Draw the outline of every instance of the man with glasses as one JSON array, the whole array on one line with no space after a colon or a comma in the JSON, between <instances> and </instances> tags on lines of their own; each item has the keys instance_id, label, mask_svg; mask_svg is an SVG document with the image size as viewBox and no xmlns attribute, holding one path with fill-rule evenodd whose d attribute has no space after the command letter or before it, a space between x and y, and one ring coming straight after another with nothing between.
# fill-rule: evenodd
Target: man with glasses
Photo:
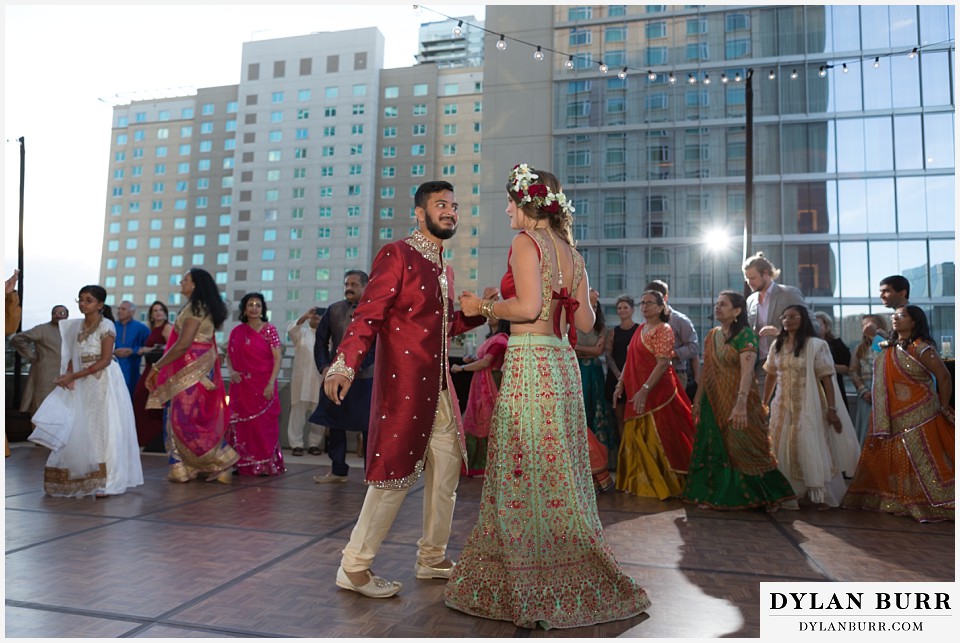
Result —
<instances>
[{"instance_id":1,"label":"man with glasses","mask_svg":"<svg viewBox=\"0 0 960 643\"><path fill-rule=\"evenodd\" d=\"M15 335L10 340L12 348L31 364L20 411L33 415L45 399L56 387L53 380L60 374L61 358L61 337L59 322L68 318L68 308L62 305L55 305L51 311L51 320Z\"/></svg>"},{"instance_id":2,"label":"man with glasses","mask_svg":"<svg viewBox=\"0 0 960 643\"><path fill-rule=\"evenodd\" d=\"M138 351L144 346L150 334L150 328L145 324L135 319L136 305L130 301L124 299L117 308L117 317L115 321L116 336L114 354L121 368L132 399L133 394L140 376L141 356Z\"/></svg>"}]
</instances>

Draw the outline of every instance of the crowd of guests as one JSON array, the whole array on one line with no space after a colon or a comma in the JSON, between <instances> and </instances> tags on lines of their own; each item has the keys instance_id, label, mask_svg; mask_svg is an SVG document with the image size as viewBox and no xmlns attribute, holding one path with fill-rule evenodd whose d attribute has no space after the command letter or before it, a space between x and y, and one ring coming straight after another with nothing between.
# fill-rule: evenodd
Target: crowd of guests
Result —
<instances>
[{"instance_id":1,"label":"crowd of guests","mask_svg":"<svg viewBox=\"0 0 960 643\"><path fill-rule=\"evenodd\" d=\"M299 379L291 398L298 426L287 426L294 456L320 448L316 435L302 431L310 401L303 388L323 387L310 421L329 428L330 474L314 478L320 484L346 482L346 431L363 435L367 491L336 576L336 586L373 598L394 597L403 585L376 575L371 568L409 489L423 476L423 528L413 568L417 579L445 579L444 602L453 609L530 628L575 627L637 616L651 604L644 589L620 567L604 537L595 495L615 488L641 496L682 499L704 509L852 507L909 515L921 521L954 520L954 423L951 376L933 345L924 312L908 303L909 283L900 276L881 281L881 299L895 311L889 333L882 317L864 316L862 342L850 356L837 347L830 318L811 314L798 289L776 283L780 272L760 253L743 264L744 279L753 292L748 298L730 289L719 293L702 351L691 320L669 305L669 285L659 280L647 285L638 300L642 322L634 323L634 300L625 294L616 300L618 323L609 329L571 233L573 208L555 175L520 163L508 174L506 213L515 232L500 287L455 295L453 270L443 261L443 242L455 234L459 217L453 186L441 180L421 184L414 197L417 228L410 237L388 244L378 253L370 275L355 269L344 276L345 299L323 312L311 309L287 329L296 347L294 367L306 365L312 340L314 374ZM156 440L156 428L136 426L136 414L159 421L172 482L223 481L227 475L279 475L285 468L279 440L281 340L261 293L246 293L223 357L214 338L230 314L210 273L194 267L179 282L185 303L172 322L161 303L150 306L148 327L135 326L133 303L121 302L115 323L103 287L87 285L79 291L77 321L55 307L52 321L60 333L61 355L53 389L35 411L33 441L51 448L43 484L49 495L113 495L143 483L138 446ZM456 563L446 554L459 479L463 474L484 476L478 519ZM450 339L486 324L489 334L476 354L451 367ZM868 418L860 434L849 416L839 375L849 374ZM451 375L462 370L473 374L463 419ZM224 360L229 374L229 402L221 370Z\"/></svg>"}]
</instances>

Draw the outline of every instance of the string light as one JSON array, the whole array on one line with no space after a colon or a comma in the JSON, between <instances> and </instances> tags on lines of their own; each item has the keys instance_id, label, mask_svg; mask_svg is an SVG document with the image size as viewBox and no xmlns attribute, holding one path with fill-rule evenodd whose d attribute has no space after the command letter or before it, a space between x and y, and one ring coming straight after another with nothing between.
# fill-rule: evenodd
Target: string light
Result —
<instances>
[{"instance_id":1,"label":"string light","mask_svg":"<svg viewBox=\"0 0 960 643\"><path fill-rule=\"evenodd\" d=\"M910 59L916 59L924 48L935 48L939 52L946 44L952 52L954 39L933 43L929 43L907 49L874 57L873 68L880 69L880 57L901 56L905 55ZM544 61L545 51L568 57L563 65L568 71L577 68L574 59L575 55L512 37L510 39L536 50L533 55L535 61ZM421 5L412 5L416 16L420 17L425 9L457 24L452 31L455 37L462 36L465 23L463 19L455 18ZM840 64L844 74L849 73L848 64L865 64L863 57L846 61L836 61L832 64L826 63L818 67L818 76L825 77L828 70ZM498 34L482 26L466 23L468 27L498 37L496 48L501 51L506 50L508 37L504 34ZM656 82L662 75L648 69L646 72L649 82ZM697 83L699 74L688 72L688 83L692 85ZM623 80L630 72L630 67L624 67L616 74ZM601 60L599 64L599 71L603 74L608 73L610 67ZM669 71L666 80L673 86L677 80L673 71ZM702 78L698 81L705 85L710 84L709 74L701 72ZM769 69L768 76L769 80L775 80L777 69ZM725 72L720 72L721 83L727 83L729 79ZM789 75L791 79L797 79L799 75L797 69L793 69ZM733 80L738 83L743 80L739 72L735 72ZM752 76L749 72L747 78Z\"/></svg>"}]
</instances>

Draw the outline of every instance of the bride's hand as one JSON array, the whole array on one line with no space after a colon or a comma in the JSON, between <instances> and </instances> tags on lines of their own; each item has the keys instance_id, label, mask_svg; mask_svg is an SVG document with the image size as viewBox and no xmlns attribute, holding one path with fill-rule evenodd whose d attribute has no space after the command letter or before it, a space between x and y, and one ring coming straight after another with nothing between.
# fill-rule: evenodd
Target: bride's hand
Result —
<instances>
[{"instance_id":1,"label":"bride's hand","mask_svg":"<svg viewBox=\"0 0 960 643\"><path fill-rule=\"evenodd\" d=\"M467 316L475 316L480 314L480 308L479 308L481 300L476 294L471 291L463 291L459 297L460 309Z\"/></svg>"}]
</instances>

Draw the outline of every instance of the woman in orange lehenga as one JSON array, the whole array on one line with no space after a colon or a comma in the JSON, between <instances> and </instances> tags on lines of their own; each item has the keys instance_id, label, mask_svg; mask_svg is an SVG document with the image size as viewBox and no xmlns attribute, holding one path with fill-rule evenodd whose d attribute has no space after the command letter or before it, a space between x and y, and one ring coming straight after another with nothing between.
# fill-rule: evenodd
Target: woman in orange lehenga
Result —
<instances>
[{"instance_id":1,"label":"woman in orange lehenga","mask_svg":"<svg viewBox=\"0 0 960 643\"><path fill-rule=\"evenodd\" d=\"M675 342L663 296L657 291L646 291L641 295L640 306L645 322L634 335L629 346L621 380L615 389L614 404L622 393L627 399L624 425L617 465L616 488L639 496L663 499L681 494L690 461L694 436L690 401L679 383L671 363Z\"/></svg>"},{"instance_id":2,"label":"woman in orange lehenga","mask_svg":"<svg viewBox=\"0 0 960 643\"><path fill-rule=\"evenodd\" d=\"M897 335L896 343L891 341L876 360L873 387L873 410L870 427L853 480L843 500L843 506L910 516L922 523L955 519L954 412L949 402L953 384L949 372L937 354L930 336L925 315L916 305L898 308L893 317L893 328Z\"/></svg>"},{"instance_id":3,"label":"woman in orange lehenga","mask_svg":"<svg viewBox=\"0 0 960 643\"><path fill-rule=\"evenodd\" d=\"M189 300L177 317L164 354L152 367L147 386L151 393L147 404L148 408L160 408L165 405L165 426L167 450L171 460L169 479L175 482L186 482L205 472L208 480L215 480L238 460L238 454L223 440L227 428L226 399L214 333L221 326L228 314L212 276L205 270L193 268L181 279L181 293Z\"/></svg>"}]
</instances>

